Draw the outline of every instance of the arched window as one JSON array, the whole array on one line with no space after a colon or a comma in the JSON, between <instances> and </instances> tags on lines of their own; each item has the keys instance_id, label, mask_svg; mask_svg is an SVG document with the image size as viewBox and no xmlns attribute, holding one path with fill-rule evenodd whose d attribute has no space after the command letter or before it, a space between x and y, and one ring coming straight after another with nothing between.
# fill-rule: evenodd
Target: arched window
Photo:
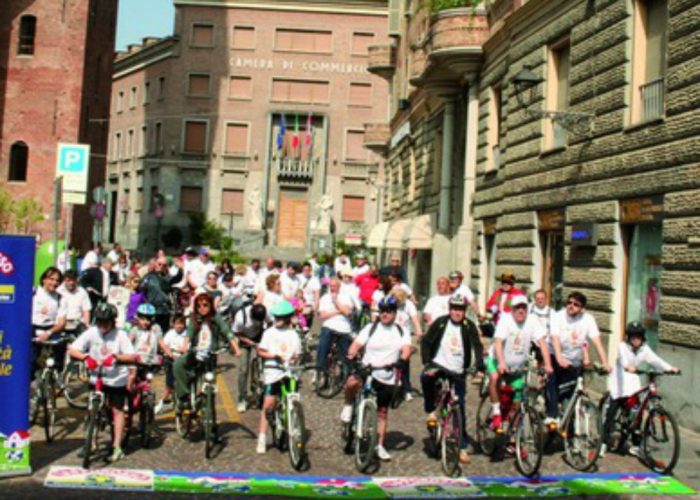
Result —
<instances>
[{"instance_id":1,"label":"arched window","mask_svg":"<svg viewBox=\"0 0 700 500\"><path fill-rule=\"evenodd\" d=\"M10 156L9 176L8 180L14 182L25 182L27 179L27 172L29 149L25 142L19 141L11 145Z\"/></svg>"},{"instance_id":2,"label":"arched window","mask_svg":"<svg viewBox=\"0 0 700 500\"><path fill-rule=\"evenodd\" d=\"M18 47L18 54L23 55L33 55L34 53L36 29L36 17L32 15L25 15L20 18L19 40Z\"/></svg>"}]
</instances>

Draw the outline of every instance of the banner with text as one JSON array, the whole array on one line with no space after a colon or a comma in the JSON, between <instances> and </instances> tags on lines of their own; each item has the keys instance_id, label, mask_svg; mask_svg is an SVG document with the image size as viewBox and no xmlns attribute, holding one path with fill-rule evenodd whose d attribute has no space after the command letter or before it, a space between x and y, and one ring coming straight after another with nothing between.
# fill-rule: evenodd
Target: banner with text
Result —
<instances>
[{"instance_id":1,"label":"banner with text","mask_svg":"<svg viewBox=\"0 0 700 500\"><path fill-rule=\"evenodd\" d=\"M35 245L36 240L32 237L0 235L0 391L3 403L3 410L0 414L0 476L30 474L30 447L28 410L31 355L31 322Z\"/></svg>"}]
</instances>

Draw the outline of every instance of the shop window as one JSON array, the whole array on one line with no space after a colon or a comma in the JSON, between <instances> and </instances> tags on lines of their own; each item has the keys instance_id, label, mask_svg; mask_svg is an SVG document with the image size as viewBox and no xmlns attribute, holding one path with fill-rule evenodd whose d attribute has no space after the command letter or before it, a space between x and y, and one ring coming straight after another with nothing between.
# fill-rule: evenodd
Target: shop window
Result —
<instances>
[{"instance_id":1,"label":"shop window","mask_svg":"<svg viewBox=\"0 0 700 500\"><path fill-rule=\"evenodd\" d=\"M538 232L540 253L539 258L540 273L539 280L539 287L545 290L552 306L556 309L563 307L563 295L564 246L565 212L559 209L538 212Z\"/></svg>"},{"instance_id":2,"label":"shop window","mask_svg":"<svg viewBox=\"0 0 700 500\"><path fill-rule=\"evenodd\" d=\"M324 104L329 102L329 97L330 87L329 82L280 79L273 79L272 86L272 100L279 102L294 102L316 104Z\"/></svg>"},{"instance_id":3,"label":"shop window","mask_svg":"<svg viewBox=\"0 0 700 500\"><path fill-rule=\"evenodd\" d=\"M228 123L226 126L226 144L225 153L233 155L246 155L248 151L248 132L249 128L248 124L232 123Z\"/></svg>"},{"instance_id":4,"label":"shop window","mask_svg":"<svg viewBox=\"0 0 700 500\"><path fill-rule=\"evenodd\" d=\"M182 186L180 192L180 211L189 213L202 211L203 188L199 187Z\"/></svg>"},{"instance_id":5,"label":"shop window","mask_svg":"<svg viewBox=\"0 0 700 500\"><path fill-rule=\"evenodd\" d=\"M373 44L375 37L373 33L356 33L358 32L352 34L352 55L367 55L369 46Z\"/></svg>"},{"instance_id":6,"label":"shop window","mask_svg":"<svg viewBox=\"0 0 700 500\"><path fill-rule=\"evenodd\" d=\"M566 112L569 106L570 45L568 38L549 47L548 74L546 97L546 109L553 110L557 112ZM545 128L544 141L544 149L548 150L566 146L568 138L566 129L551 118L546 118L544 124Z\"/></svg>"},{"instance_id":7,"label":"shop window","mask_svg":"<svg viewBox=\"0 0 700 500\"><path fill-rule=\"evenodd\" d=\"M18 55L33 55L35 51L35 46L36 28L37 18L32 15L25 15L20 18L20 21L18 47Z\"/></svg>"},{"instance_id":8,"label":"shop window","mask_svg":"<svg viewBox=\"0 0 700 500\"><path fill-rule=\"evenodd\" d=\"M324 31L300 30L278 28L276 31L275 46L275 50L314 53L332 53L332 31Z\"/></svg>"},{"instance_id":9,"label":"shop window","mask_svg":"<svg viewBox=\"0 0 700 500\"><path fill-rule=\"evenodd\" d=\"M210 95L210 82L211 78L209 74L198 74L194 73L189 75L188 84L188 96L197 97L206 97Z\"/></svg>"},{"instance_id":10,"label":"shop window","mask_svg":"<svg viewBox=\"0 0 700 500\"><path fill-rule=\"evenodd\" d=\"M234 99L252 99L252 78L245 76L231 76L229 84L229 98Z\"/></svg>"},{"instance_id":11,"label":"shop window","mask_svg":"<svg viewBox=\"0 0 700 500\"><path fill-rule=\"evenodd\" d=\"M343 196L342 213L342 220L346 222L364 222L365 218L365 198L357 196Z\"/></svg>"},{"instance_id":12,"label":"shop window","mask_svg":"<svg viewBox=\"0 0 700 500\"><path fill-rule=\"evenodd\" d=\"M190 45L194 47L214 47L214 24L196 23L191 26L192 27Z\"/></svg>"},{"instance_id":13,"label":"shop window","mask_svg":"<svg viewBox=\"0 0 700 500\"><path fill-rule=\"evenodd\" d=\"M20 141L13 143L10 149L10 160L8 181L13 182L26 182L27 178L28 162L29 149L26 143Z\"/></svg>"},{"instance_id":14,"label":"shop window","mask_svg":"<svg viewBox=\"0 0 700 500\"><path fill-rule=\"evenodd\" d=\"M368 83L350 83L349 96L349 105L354 106L367 107L371 107L372 85Z\"/></svg>"},{"instance_id":15,"label":"shop window","mask_svg":"<svg viewBox=\"0 0 700 500\"><path fill-rule=\"evenodd\" d=\"M232 47L236 49L240 49L251 50L255 48L255 27L239 26L233 26Z\"/></svg>"},{"instance_id":16,"label":"shop window","mask_svg":"<svg viewBox=\"0 0 700 500\"><path fill-rule=\"evenodd\" d=\"M346 133L346 150L345 159L348 161L365 161L367 157L367 151L364 147L364 131L360 130L348 130Z\"/></svg>"},{"instance_id":17,"label":"shop window","mask_svg":"<svg viewBox=\"0 0 700 500\"><path fill-rule=\"evenodd\" d=\"M244 191L241 189L225 189L222 191L221 212L223 214L231 214L242 215L244 210Z\"/></svg>"},{"instance_id":18,"label":"shop window","mask_svg":"<svg viewBox=\"0 0 700 500\"><path fill-rule=\"evenodd\" d=\"M206 153L207 121L200 121L186 120L184 127L183 152L187 153L202 154Z\"/></svg>"}]
</instances>

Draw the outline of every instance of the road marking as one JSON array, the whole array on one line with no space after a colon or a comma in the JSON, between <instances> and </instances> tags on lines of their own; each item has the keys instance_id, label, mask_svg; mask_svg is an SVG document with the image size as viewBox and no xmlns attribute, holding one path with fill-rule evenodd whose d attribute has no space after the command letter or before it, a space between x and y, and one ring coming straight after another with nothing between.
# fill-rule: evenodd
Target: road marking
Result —
<instances>
[{"instance_id":1,"label":"road marking","mask_svg":"<svg viewBox=\"0 0 700 500\"><path fill-rule=\"evenodd\" d=\"M217 386L219 390L218 392L222 401L230 422L235 423L240 423L241 420L228 387L222 374L217 375Z\"/></svg>"}]
</instances>

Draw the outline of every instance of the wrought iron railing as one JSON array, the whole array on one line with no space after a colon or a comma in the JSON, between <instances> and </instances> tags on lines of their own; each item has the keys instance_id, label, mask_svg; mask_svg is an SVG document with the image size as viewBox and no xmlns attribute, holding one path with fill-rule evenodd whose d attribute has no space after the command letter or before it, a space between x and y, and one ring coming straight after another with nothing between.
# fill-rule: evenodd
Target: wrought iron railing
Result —
<instances>
[{"instance_id":1,"label":"wrought iron railing","mask_svg":"<svg viewBox=\"0 0 700 500\"><path fill-rule=\"evenodd\" d=\"M642 121L651 120L663 116L664 110L664 80L662 77L640 85L642 112Z\"/></svg>"},{"instance_id":2,"label":"wrought iron railing","mask_svg":"<svg viewBox=\"0 0 700 500\"><path fill-rule=\"evenodd\" d=\"M310 159L286 158L278 158L276 162L277 173L279 177L302 179L312 179L318 160Z\"/></svg>"}]
</instances>

